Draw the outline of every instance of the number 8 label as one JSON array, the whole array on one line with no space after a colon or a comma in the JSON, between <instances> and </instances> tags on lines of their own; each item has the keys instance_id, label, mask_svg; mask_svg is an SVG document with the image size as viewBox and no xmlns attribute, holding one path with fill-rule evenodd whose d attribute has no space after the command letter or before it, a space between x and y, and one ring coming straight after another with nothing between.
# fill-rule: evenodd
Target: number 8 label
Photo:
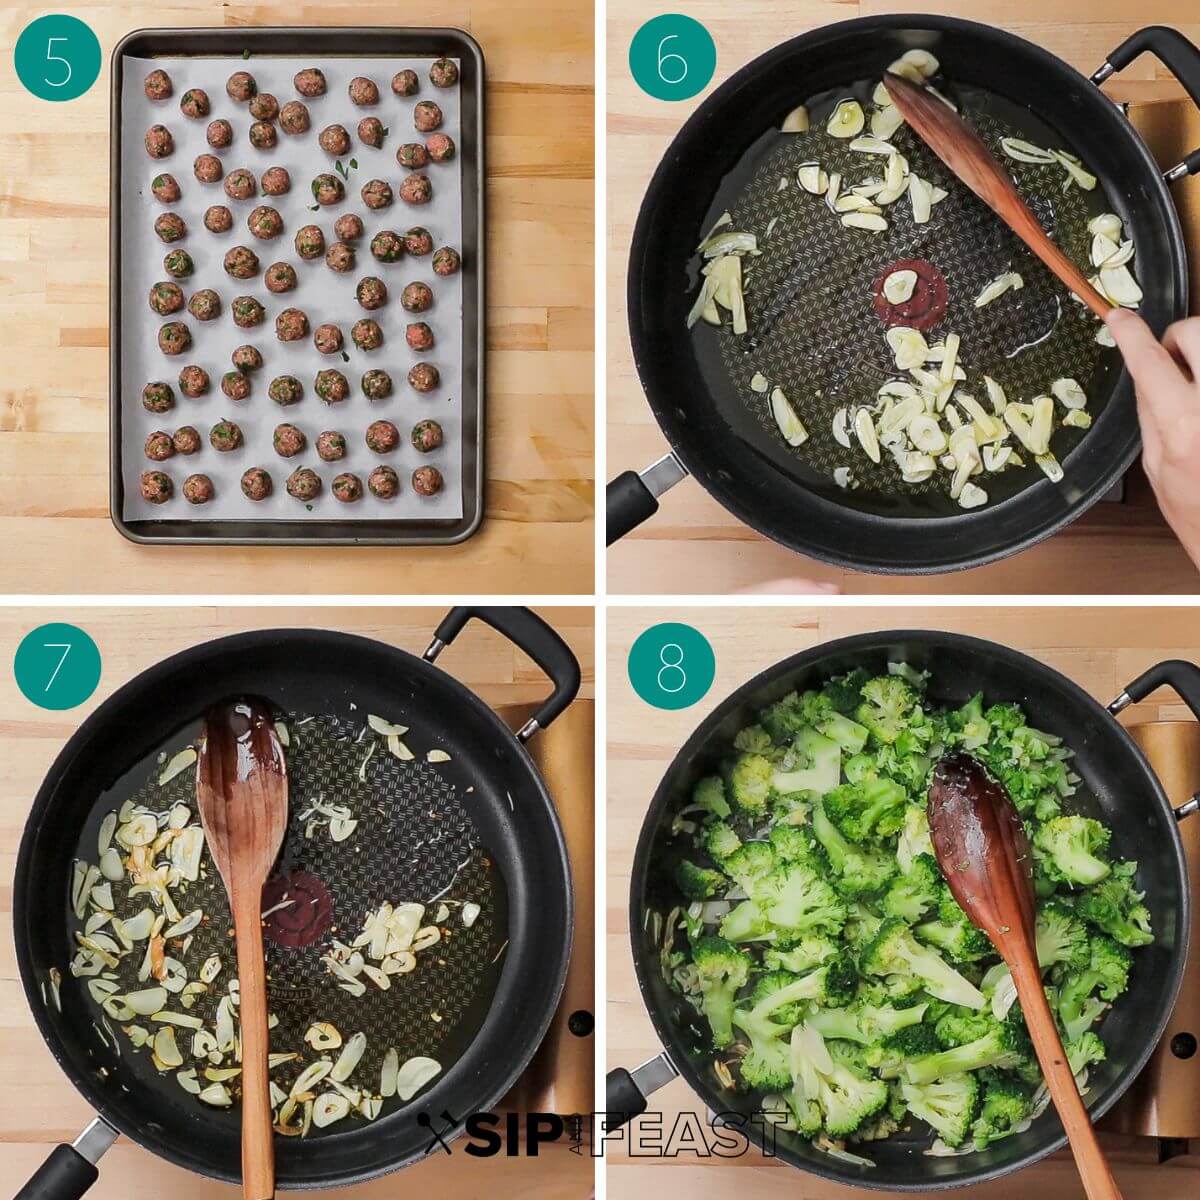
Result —
<instances>
[{"instance_id":1,"label":"number 8 label","mask_svg":"<svg viewBox=\"0 0 1200 1200\"><path fill-rule=\"evenodd\" d=\"M662 665L657 680L660 690L668 694L678 693L686 686L687 680L686 673L683 669L684 653L682 647L675 643L668 643L660 648L659 658ZM672 654L674 660L668 660L668 651Z\"/></svg>"},{"instance_id":2,"label":"number 8 label","mask_svg":"<svg viewBox=\"0 0 1200 1200\"><path fill-rule=\"evenodd\" d=\"M663 623L645 630L636 639L630 651L627 665L629 680L635 692L644 702L658 709L675 710L690 707L707 694L715 678L715 656L711 645L700 631L691 626L679 623Z\"/></svg>"},{"instance_id":3,"label":"number 8 label","mask_svg":"<svg viewBox=\"0 0 1200 1200\"><path fill-rule=\"evenodd\" d=\"M690 17L679 14L664 14L648 21L637 31L630 45L629 64L634 80L643 91L657 99L671 101L685 100L698 94L709 84L716 69L716 48L711 36L702 24Z\"/></svg>"}]
</instances>

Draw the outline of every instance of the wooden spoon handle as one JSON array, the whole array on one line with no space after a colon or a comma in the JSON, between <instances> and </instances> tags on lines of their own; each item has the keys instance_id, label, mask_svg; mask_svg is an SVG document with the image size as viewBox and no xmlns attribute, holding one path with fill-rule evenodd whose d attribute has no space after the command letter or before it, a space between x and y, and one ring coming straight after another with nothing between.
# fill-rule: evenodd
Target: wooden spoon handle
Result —
<instances>
[{"instance_id":1,"label":"wooden spoon handle","mask_svg":"<svg viewBox=\"0 0 1200 1200\"><path fill-rule=\"evenodd\" d=\"M1023 957L1009 963L1025 1020L1051 1097L1065 1129L1088 1200L1122 1200L1121 1193L1112 1175L1077 1087L1044 991L1040 973L1031 955L1027 960Z\"/></svg>"},{"instance_id":2,"label":"wooden spoon handle","mask_svg":"<svg viewBox=\"0 0 1200 1200\"><path fill-rule=\"evenodd\" d=\"M274 1150L268 1067L269 1041L263 938L261 920L261 887L240 887L233 914L236 935L239 987L239 1011L242 1046L242 1183L244 1200L271 1200L275 1193Z\"/></svg>"}]
</instances>

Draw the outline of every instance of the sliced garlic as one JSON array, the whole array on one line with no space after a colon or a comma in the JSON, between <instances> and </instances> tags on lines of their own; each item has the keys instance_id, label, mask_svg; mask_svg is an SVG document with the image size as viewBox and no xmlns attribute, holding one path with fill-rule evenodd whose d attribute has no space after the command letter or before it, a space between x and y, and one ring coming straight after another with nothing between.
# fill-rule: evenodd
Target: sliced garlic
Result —
<instances>
[{"instance_id":1,"label":"sliced garlic","mask_svg":"<svg viewBox=\"0 0 1200 1200\"><path fill-rule=\"evenodd\" d=\"M329 830L331 841L338 843L342 842L351 836L358 824L358 819L339 817L331 817L329 824Z\"/></svg>"},{"instance_id":2,"label":"sliced garlic","mask_svg":"<svg viewBox=\"0 0 1200 1200\"><path fill-rule=\"evenodd\" d=\"M432 1058L420 1056L407 1060L398 1070L396 1094L403 1101L409 1100L429 1082L441 1072L441 1065Z\"/></svg>"},{"instance_id":3,"label":"sliced garlic","mask_svg":"<svg viewBox=\"0 0 1200 1200\"><path fill-rule=\"evenodd\" d=\"M911 421L907 430L909 438L918 450L928 454L939 455L945 451L948 444L944 432L935 416L928 414L920 414Z\"/></svg>"},{"instance_id":4,"label":"sliced garlic","mask_svg":"<svg viewBox=\"0 0 1200 1200\"><path fill-rule=\"evenodd\" d=\"M402 736L409 731L410 727L391 723L374 714L367 714L367 724L372 730L383 737L394 736ZM724 222L717 222L719 227ZM728 217L729 213L724 215Z\"/></svg>"},{"instance_id":5,"label":"sliced garlic","mask_svg":"<svg viewBox=\"0 0 1200 1200\"><path fill-rule=\"evenodd\" d=\"M1018 290L1024 287L1023 277L1018 272L1006 272L996 277L986 285L975 299L974 304L975 308L981 308L991 303L1010 290Z\"/></svg>"},{"instance_id":6,"label":"sliced garlic","mask_svg":"<svg viewBox=\"0 0 1200 1200\"><path fill-rule=\"evenodd\" d=\"M899 109L892 104L889 97L887 105L879 108L872 114L869 127L872 136L884 140L889 139L904 123L904 119Z\"/></svg>"},{"instance_id":7,"label":"sliced garlic","mask_svg":"<svg viewBox=\"0 0 1200 1200\"><path fill-rule=\"evenodd\" d=\"M834 172L829 175L828 181L828 185L825 191L825 202L830 212L836 212L835 206L839 195L842 181L842 177L840 173Z\"/></svg>"},{"instance_id":8,"label":"sliced garlic","mask_svg":"<svg viewBox=\"0 0 1200 1200\"><path fill-rule=\"evenodd\" d=\"M915 68L924 79L933 78L939 71L939 60L928 50L918 48L906 51L894 66L901 64L909 65Z\"/></svg>"},{"instance_id":9,"label":"sliced garlic","mask_svg":"<svg viewBox=\"0 0 1200 1200\"><path fill-rule=\"evenodd\" d=\"M985 375L983 378L989 401L992 406L995 416L1002 417L1007 404L1006 394L1003 388L995 379Z\"/></svg>"},{"instance_id":10,"label":"sliced garlic","mask_svg":"<svg viewBox=\"0 0 1200 1200\"><path fill-rule=\"evenodd\" d=\"M334 1123L348 1115L350 1110L350 1102L346 1097L335 1092L328 1092L318 1096L313 1100L312 1123L318 1127L323 1128Z\"/></svg>"},{"instance_id":11,"label":"sliced garlic","mask_svg":"<svg viewBox=\"0 0 1200 1200\"><path fill-rule=\"evenodd\" d=\"M838 466L833 472L832 476L835 483L838 487L844 490L849 488L853 481L852 473L850 468L845 466Z\"/></svg>"},{"instance_id":12,"label":"sliced garlic","mask_svg":"<svg viewBox=\"0 0 1200 1200\"><path fill-rule=\"evenodd\" d=\"M1098 265L1104 269L1111 269L1128 264L1134 258L1134 246L1132 241L1127 240L1121 243L1116 250Z\"/></svg>"},{"instance_id":13,"label":"sliced garlic","mask_svg":"<svg viewBox=\"0 0 1200 1200\"><path fill-rule=\"evenodd\" d=\"M829 176L817 162L809 162L800 165L797 171L797 181L802 189L810 194L819 195L824 194L829 186Z\"/></svg>"},{"instance_id":14,"label":"sliced garlic","mask_svg":"<svg viewBox=\"0 0 1200 1200\"><path fill-rule=\"evenodd\" d=\"M352 1073L357 1066L365 1050L367 1042L366 1035L360 1031L351 1036L346 1043L330 1074L331 1081L344 1082Z\"/></svg>"},{"instance_id":15,"label":"sliced garlic","mask_svg":"<svg viewBox=\"0 0 1200 1200\"><path fill-rule=\"evenodd\" d=\"M1097 177L1086 170L1075 156L1063 151L1051 151L1055 159L1063 166L1071 180L1084 190L1093 190L1097 185Z\"/></svg>"},{"instance_id":16,"label":"sliced garlic","mask_svg":"<svg viewBox=\"0 0 1200 1200\"><path fill-rule=\"evenodd\" d=\"M803 444L809 437L806 429L781 387L775 387L770 394L771 411L781 434L788 444L795 447Z\"/></svg>"},{"instance_id":17,"label":"sliced garlic","mask_svg":"<svg viewBox=\"0 0 1200 1200\"><path fill-rule=\"evenodd\" d=\"M1116 348L1116 343L1111 332L1106 325L1102 325L1098 330L1094 340L1098 344L1110 348Z\"/></svg>"},{"instance_id":18,"label":"sliced garlic","mask_svg":"<svg viewBox=\"0 0 1200 1200\"><path fill-rule=\"evenodd\" d=\"M929 346L920 331L904 326L895 326L886 331L885 337L894 356L896 368L907 371L923 365L929 358Z\"/></svg>"},{"instance_id":19,"label":"sliced garlic","mask_svg":"<svg viewBox=\"0 0 1200 1200\"><path fill-rule=\"evenodd\" d=\"M842 194L836 202L834 207L837 213L863 212L876 214L880 214L882 210L875 204L865 197L852 192Z\"/></svg>"},{"instance_id":20,"label":"sliced garlic","mask_svg":"<svg viewBox=\"0 0 1200 1200\"><path fill-rule=\"evenodd\" d=\"M1043 455L1048 453L1050 438L1053 430L1054 410L1053 399L1047 395L1040 395L1032 400L1033 415L1030 423L1032 432L1032 453Z\"/></svg>"},{"instance_id":21,"label":"sliced garlic","mask_svg":"<svg viewBox=\"0 0 1200 1200\"><path fill-rule=\"evenodd\" d=\"M160 1070L167 1069L172 1069L183 1065L183 1057L177 1046L173 1027L167 1025L157 1031L153 1039L153 1055Z\"/></svg>"},{"instance_id":22,"label":"sliced garlic","mask_svg":"<svg viewBox=\"0 0 1200 1200\"><path fill-rule=\"evenodd\" d=\"M166 988L156 987L125 994L121 998L126 1006L139 1016L150 1016L162 1010L168 999L168 992Z\"/></svg>"},{"instance_id":23,"label":"sliced garlic","mask_svg":"<svg viewBox=\"0 0 1200 1200\"><path fill-rule=\"evenodd\" d=\"M1113 268L1105 267L1100 270L1099 275L1102 290L1109 299L1120 306L1134 308L1140 304L1144 294L1126 265Z\"/></svg>"},{"instance_id":24,"label":"sliced garlic","mask_svg":"<svg viewBox=\"0 0 1200 1200\"><path fill-rule=\"evenodd\" d=\"M788 113L781 125L781 131L785 133L798 133L807 132L810 126L808 110L805 105L799 105Z\"/></svg>"},{"instance_id":25,"label":"sliced garlic","mask_svg":"<svg viewBox=\"0 0 1200 1200\"><path fill-rule=\"evenodd\" d=\"M199 1096L202 1089L197 1077L197 1072L195 1068L189 1069L177 1072L175 1077L177 1081L183 1089L193 1095Z\"/></svg>"},{"instance_id":26,"label":"sliced garlic","mask_svg":"<svg viewBox=\"0 0 1200 1200\"><path fill-rule=\"evenodd\" d=\"M1037 465L1052 482L1061 482L1064 477L1063 469L1054 455L1049 453L1036 456Z\"/></svg>"},{"instance_id":27,"label":"sliced garlic","mask_svg":"<svg viewBox=\"0 0 1200 1200\"><path fill-rule=\"evenodd\" d=\"M971 509L979 507L987 503L988 495L982 488L971 482L967 482L963 487L958 497L958 504L964 509Z\"/></svg>"},{"instance_id":28,"label":"sliced garlic","mask_svg":"<svg viewBox=\"0 0 1200 1200\"><path fill-rule=\"evenodd\" d=\"M856 100L848 99L840 101L827 121L826 131L830 136L841 139L855 138L865 126L865 117L862 107Z\"/></svg>"},{"instance_id":29,"label":"sliced garlic","mask_svg":"<svg viewBox=\"0 0 1200 1200\"><path fill-rule=\"evenodd\" d=\"M916 484L924 482L934 474L937 465L933 456L915 451L896 455L901 470L902 480L907 483Z\"/></svg>"},{"instance_id":30,"label":"sliced garlic","mask_svg":"<svg viewBox=\"0 0 1200 1200\"><path fill-rule=\"evenodd\" d=\"M984 445L982 452L983 465L986 471L993 473L1000 473L1011 459L1013 452L1010 445Z\"/></svg>"},{"instance_id":31,"label":"sliced garlic","mask_svg":"<svg viewBox=\"0 0 1200 1200\"><path fill-rule=\"evenodd\" d=\"M1005 155L1016 161L1027 163L1046 165L1057 161L1054 152L1041 148L1021 139L1006 137L1000 140L1000 146Z\"/></svg>"},{"instance_id":32,"label":"sliced garlic","mask_svg":"<svg viewBox=\"0 0 1200 1200\"><path fill-rule=\"evenodd\" d=\"M1088 225L1088 230L1093 234L1103 235L1115 243L1119 242L1123 227L1121 219L1114 213L1103 213L1093 218Z\"/></svg>"},{"instance_id":33,"label":"sliced garlic","mask_svg":"<svg viewBox=\"0 0 1200 1200\"><path fill-rule=\"evenodd\" d=\"M882 289L886 299L893 304L899 304L908 300L912 297L917 281L917 273L910 269L902 269L889 274L884 281Z\"/></svg>"},{"instance_id":34,"label":"sliced garlic","mask_svg":"<svg viewBox=\"0 0 1200 1200\"><path fill-rule=\"evenodd\" d=\"M117 816L115 812L110 812L102 820L98 834L97 854L102 857L110 847L117 823Z\"/></svg>"},{"instance_id":35,"label":"sliced garlic","mask_svg":"<svg viewBox=\"0 0 1200 1200\"><path fill-rule=\"evenodd\" d=\"M944 352L939 370L939 379L942 384L948 384L957 378L956 372L958 355L961 339L959 334L950 333L945 337Z\"/></svg>"},{"instance_id":36,"label":"sliced garlic","mask_svg":"<svg viewBox=\"0 0 1200 1200\"><path fill-rule=\"evenodd\" d=\"M874 463L879 463L881 459L881 454L879 442L870 411L865 408L859 408L854 415L853 428L863 450Z\"/></svg>"},{"instance_id":37,"label":"sliced garlic","mask_svg":"<svg viewBox=\"0 0 1200 1200\"><path fill-rule=\"evenodd\" d=\"M1067 409L1084 409L1087 404L1087 395L1081 385L1073 378L1061 378L1051 383L1051 392Z\"/></svg>"},{"instance_id":38,"label":"sliced garlic","mask_svg":"<svg viewBox=\"0 0 1200 1200\"><path fill-rule=\"evenodd\" d=\"M399 1062L397 1050L390 1047L386 1052L382 1061L380 1077L380 1096L387 1098L395 1095L396 1091Z\"/></svg>"},{"instance_id":39,"label":"sliced garlic","mask_svg":"<svg viewBox=\"0 0 1200 1200\"><path fill-rule=\"evenodd\" d=\"M848 149L858 153L892 156L897 155L897 148L885 140L867 136L861 136L853 139L849 144Z\"/></svg>"},{"instance_id":40,"label":"sliced garlic","mask_svg":"<svg viewBox=\"0 0 1200 1200\"><path fill-rule=\"evenodd\" d=\"M845 448L849 449L851 445L850 437L847 429L848 409L843 407L835 412L831 424L833 437L837 443Z\"/></svg>"},{"instance_id":41,"label":"sliced garlic","mask_svg":"<svg viewBox=\"0 0 1200 1200\"><path fill-rule=\"evenodd\" d=\"M920 225L928 222L931 218L933 199L933 189L929 182L914 174L909 177L908 192L914 223Z\"/></svg>"},{"instance_id":42,"label":"sliced garlic","mask_svg":"<svg viewBox=\"0 0 1200 1200\"><path fill-rule=\"evenodd\" d=\"M472 927L480 914L482 910L480 905L472 901L466 901L462 907L461 918L462 925L467 928Z\"/></svg>"},{"instance_id":43,"label":"sliced garlic","mask_svg":"<svg viewBox=\"0 0 1200 1200\"><path fill-rule=\"evenodd\" d=\"M170 759L158 778L158 784L162 786L185 770L197 761L197 752L195 748L189 746L179 752Z\"/></svg>"},{"instance_id":44,"label":"sliced garlic","mask_svg":"<svg viewBox=\"0 0 1200 1200\"><path fill-rule=\"evenodd\" d=\"M304 1035L304 1041L310 1045L314 1050L321 1051L336 1049L342 1045L342 1038L340 1032L330 1022L313 1022Z\"/></svg>"},{"instance_id":45,"label":"sliced garlic","mask_svg":"<svg viewBox=\"0 0 1200 1200\"><path fill-rule=\"evenodd\" d=\"M851 212L841 216L841 222L843 226L877 233L887 231L888 223L884 217L875 213L863 212Z\"/></svg>"},{"instance_id":46,"label":"sliced garlic","mask_svg":"<svg viewBox=\"0 0 1200 1200\"><path fill-rule=\"evenodd\" d=\"M1087 430L1092 424L1092 415L1083 409L1071 409L1063 416L1062 426Z\"/></svg>"},{"instance_id":47,"label":"sliced garlic","mask_svg":"<svg viewBox=\"0 0 1200 1200\"><path fill-rule=\"evenodd\" d=\"M1090 252L1091 264L1098 268L1108 259L1117 253L1119 248L1118 243L1103 233L1096 233L1093 237Z\"/></svg>"},{"instance_id":48,"label":"sliced garlic","mask_svg":"<svg viewBox=\"0 0 1200 1200\"><path fill-rule=\"evenodd\" d=\"M232 1106L233 1100L228 1088L223 1083L214 1083L197 1093L199 1099L210 1106L226 1108Z\"/></svg>"},{"instance_id":49,"label":"sliced garlic","mask_svg":"<svg viewBox=\"0 0 1200 1200\"><path fill-rule=\"evenodd\" d=\"M331 1072L333 1064L329 1059L322 1059L310 1064L302 1071L292 1084L289 1095L293 1098L297 1098L309 1091Z\"/></svg>"}]
</instances>

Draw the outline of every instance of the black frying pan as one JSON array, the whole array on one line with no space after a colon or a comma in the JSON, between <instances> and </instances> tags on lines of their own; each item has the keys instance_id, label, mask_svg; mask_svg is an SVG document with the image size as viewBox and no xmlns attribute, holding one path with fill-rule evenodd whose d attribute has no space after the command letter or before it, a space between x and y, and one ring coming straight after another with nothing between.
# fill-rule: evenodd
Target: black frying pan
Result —
<instances>
[{"instance_id":1,"label":"black frying pan","mask_svg":"<svg viewBox=\"0 0 1200 1200\"><path fill-rule=\"evenodd\" d=\"M366 1057L396 1042L440 1059L443 1072L409 1104L392 1099L375 1122L347 1119L307 1137L277 1137L277 1178L282 1188L336 1187L381 1175L440 1149L430 1125L449 1141L471 1112L488 1110L508 1091L537 1048L556 1007L568 963L572 924L571 880L563 835L551 800L523 744L568 706L579 688L579 667L567 645L526 608L454 608L438 628L423 660L380 642L323 630L267 630L223 638L177 654L123 686L84 723L56 759L32 807L19 852L14 887L15 945L23 986L43 1038L98 1118L74 1147L59 1145L20 1196L40 1200L71 1200L96 1180L95 1160L120 1132L175 1164L220 1180L240 1179L239 1109L208 1109L124 1043L118 1057L97 1030L97 1008L84 985L65 969L75 950L69 900L73 858L106 813L129 797L146 796L145 763L191 740L201 716L215 703L238 694L260 694L276 706L289 724L290 824L278 869L317 876L331 894L339 937L348 940L378 903L467 894L456 878L490 899L476 924L437 948L443 967L428 959L402 985L353 1000L318 965L319 947L288 949L268 938L269 1004L281 1020L274 1049L294 1049L310 1019L330 1019L345 1036L361 1028L370 1038ZM523 648L553 679L554 694L515 736L486 704L432 662L473 616L485 621ZM363 822L343 851L321 836L305 838L300 812L317 793L351 802ZM370 713L407 725L414 762L400 762L383 749L361 785L356 768L369 746L355 737ZM167 784L170 798L186 803L195 778L189 771ZM63 972L60 1010L46 984L51 967ZM443 748L451 757L434 768L423 758L425 748ZM221 938L224 923L214 919L200 933ZM455 947L474 938L476 952L465 956Z\"/></svg>"},{"instance_id":2,"label":"black frying pan","mask_svg":"<svg viewBox=\"0 0 1200 1200\"><path fill-rule=\"evenodd\" d=\"M607 1104L610 1127L646 1110L646 1094L681 1074L710 1112L748 1118L761 1097L724 1090L715 1076L706 1033L693 1008L665 984L649 911L665 914L679 900L672 873L679 854L671 818L689 802L694 783L714 771L735 733L753 720L753 713L795 689L805 689L857 667L883 674L889 661L904 661L932 673L929 696L935 703L959 706L980 690L988 701L1019 701L1036 727L1062 736L1076 753L1072 766L1084 781L1073 803L1098 814L1112 827L1114 852L1139 861L1138 885L1153 916L1156 942L1137 951L1129 990L1111 1007L1100 1028L1109 1053L1105 1061L1089 1068L1088 1109L1095 1120L1115 1103L1147 1061L1166 1025L1184 974L1189 924L1187 872L1177 821L1200 807L1196 800L1174 811L1144 754L1114 717L1122 708L1169 684L1200 718L1200 669L1187 662L1160 663L1133 682L1106 709L1070 680L1044 664L994 643L950 633L901 631L861 634L818 646L768 668L725 699L694 732L669 766L644 819L633 863L630 897L632 950L639 987L665 1052L632 1072L619 1069L609 1074ZM773 1152L786 1163L829 1179L860 1187L916 1192L984 1182L1033 1163L1066 1143L1054 1109L1048 1109L1025 1132L996 1142L983 1152L936 1158L922 1154L932 1139L925 1129L852 1148L878 1164L873 1168L853 1166L814 1149L806 1138L778 1132ZM756 1145L763 1145L762 1122L739 1124Z\"/></svg>"},{"instance_id":3,"label":"black frying pan","mask_svg":"<svg viewBox=\"0 0 1200 1200\"><path fill-rule=\"evenodd\" d=\"M1119 46L1090 80L1045 50L1006 32L966 20L907 14L859 19L824 27L780 45L740 69L704 102L679 132L651 180L635 229L629 260L627 306L635 364L652 411L671 445L671 453L640 474L626 471L609 484L607 514L609 544L654 514L660 494L689 473L738 519L795 551L844 567L888 573L922 574L978 566L1029 547L1068 524L1108 491L1135 459L1140 445L1131 381L1113 350L1086 386L1096 420L1088 434L1066 441L1065 482L1054 485L1030 465L1032 483L970 512L915 502L868 502L865 493L845 492L800 470L777 434L747 419L747 389L735 385L711 327L685 328L697 288L698 243L766 155L756 151L792 108L806 98L879 76L906 49L932 50L955 85L1001 97L1011 113L1028 115L1086 161L1136 246L1135 270L1146 292L1140 312L1157 332L1187 313L1187 254L1167 183L1200 169L1200 149L1164 174L1126 117L1096 85L1146 51L1162 59L1200 104L1200 52L1176 31L1147 27ZM818 367L837 361L866 378L889 374L881 327L870 312L870 286L879 265L868 251L860 270L839 276L843 286L822 305L793 305L802 328L843 306ZM953 250L942 247L941 266L966 301L960 319L970 320L975 290L963 286L974 262L1024 253L980 202L953 196L925 227L921 253L937 261L939 231L956 230ZM1050 224L1058 201L1050 196L1039 213ZM823 275L817 271L803 286L819 291ZM860 238L829 253L854 254ZM942 322L931 339L955 328ZM819 435L829 439L827 413ZM751 271L771 271L760 259Z\"/></svg>"}]
</instances>

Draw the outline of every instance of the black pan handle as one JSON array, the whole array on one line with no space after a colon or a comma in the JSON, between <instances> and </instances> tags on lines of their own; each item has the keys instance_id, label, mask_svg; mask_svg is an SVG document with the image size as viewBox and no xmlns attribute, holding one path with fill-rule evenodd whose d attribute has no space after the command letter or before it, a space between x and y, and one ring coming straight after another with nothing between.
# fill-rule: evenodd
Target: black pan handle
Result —
<instances>
[{"instance_id":1,"label":"black pan handle","mask_svg":"<svg viewBox=\"0 0 1200 1200\"><path fill-rule=\"evenodd\" d=\"M508 606L459 606L452 609L437 627L434 638L423 657L431 664L446 646L451 643L471 619L479 619L516 644L548 675L554 685L554 692L517 733L518 740L525 742L540 729L545 729L574 699L580 687L581 673L578 661L563 639L542 619L526 607Z\"/></svg>"},{"instance_id":2,"label":"black pan handle","mask_svg":"<svg viewBox=\"0 0 1200 1200\"><path fill-rule=\"evenodd\" d=\"M1122 70L1142 54L1148 52L1154 55L1167 67L1185 89L1196 104L1200 107L1200 49L1177 30L1164 26L1148 26L1134 33L1116 48L1092 77L1092 83L1099 84L1116 72ZM1167 182L1173 182L1188 175L1200 172L1200 147L1163 175Z\"/></svg>"},{"instance_id":3,"label":"black pan handle","mask_svg":"<svg viewBox=\"0 0 1200 1200\"><path fill-rule=\"evenodd\" d=\"M1142 700L1162 686L1169 686L1180 696L1196 718L1200 721L1200 667L1183 660L1165 660L1151 667L1126 686L1118 697L1107 706L1110 713L1116 715L1131 704ZM1174 810L1177 819L1182 819L1200 811L1200 793Z\"/></svg>"},{"instance_id":4,"label":"black pan handle","mask_svg":"<svg viewBox=\"0 0 1200 1200\"><path fill-rule=\"evenodd\" d=\"M99 1172L95 1164L116 1139L116 1131L101 1118L96 1117L72 1144L63 1143L56 1146L35 1173L16 1194L15 1200L79 1200L98 1179Z\"/></svg>"},{"instance_id":5,"label":"black pan handle","mask_svg":"<svg viewBox=\"0 0 1200 1200\"><path fill-rule=\"evenodd\" d=\"M666 1054L662 1053L631 1071L624 1068L615 1068L606 1075L605 1120L605 1131L616 1130L647 1110L647 1097L675 1078L679 1073Z\"/></svg>"},{"instance_id":6,"label":"black pan handle","mask_svg":"<svg viewBox=\"0 0 1200 1200\"><path fill-rule=\"evenodd\" d=\"M627 471L620 474L608 484L606 491L606 545L610 546L616 541L653 516L659 509L658 497L685 477L689 472L672 451L641 472Z\"/></svg>"}]
</instances>

